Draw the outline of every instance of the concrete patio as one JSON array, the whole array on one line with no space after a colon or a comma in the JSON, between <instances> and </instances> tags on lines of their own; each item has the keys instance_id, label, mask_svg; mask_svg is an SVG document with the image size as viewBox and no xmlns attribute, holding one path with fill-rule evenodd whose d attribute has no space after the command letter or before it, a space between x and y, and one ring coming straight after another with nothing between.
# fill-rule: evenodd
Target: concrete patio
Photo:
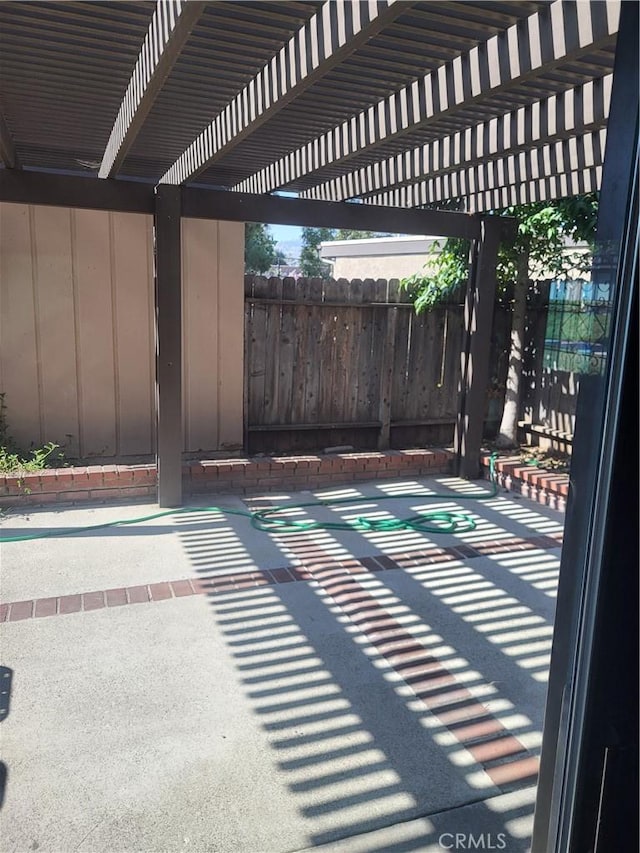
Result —
<instances>
[{"instance_id":1,"label":"concrete patio","mask_svg":"<svg viewBox=\"0 0 640 853\"><path fill-rule=\"evenodd\" d=\"M451 500L400 499L376 506L351 505L294 511L326 521L372 513L407 517L421 508L458 508L473 515L477 529L456 535L426 535L413 532L320 532L277 536L257 531L244 518L203 511L68 537L2 545L2 582L2 662L12 693L0 730L6 785L1 819L2 850L284 852L318 848L343 852L467 849L469 833L484 834L484 848L527 851L531 829L563 519L560 513L505 493L478 503L454 498L487 486L442 476L430 480L366 483L314 495L363 496L454 490ZM3 536L131 518L155 511L149 504L112 505L9 512L2 522ZM313 500L309 492L258 498L210 497L206 503L242 509Z\"/></svg>"}]
</instances>

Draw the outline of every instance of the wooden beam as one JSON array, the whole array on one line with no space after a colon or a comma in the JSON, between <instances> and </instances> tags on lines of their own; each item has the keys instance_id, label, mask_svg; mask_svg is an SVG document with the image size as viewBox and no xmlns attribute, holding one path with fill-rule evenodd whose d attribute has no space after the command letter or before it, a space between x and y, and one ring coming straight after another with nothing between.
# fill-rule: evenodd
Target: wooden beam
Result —
<instances>
[{"instance_id":1,"label":"wooden beam","mask_svg":"<svg viewBox=\"0 0 640 853\"><path fill-rule=\"evenodd\" d=\"M513 86L524 84L541 74L548 74L570 59L576 59L598 49L615 45L618 17L618 5L589 0L578 4L555 0L526 19L493 36L462 55L443 65L325 133L317 137L238 183L233 189L258 193L270 192L326 167L413 131L419 127L478 105Z\"/></svg>"},{"instance_id":2,"label":"wooden beam","mask_svg":"<svg viewBox=\"0 0 640 853\"><path fill-rule=\"evenodd\" d=\"M158 0L135 66L115 120L103 157L99 172L99 178L109 178L117 174L166 80L181 53L182 49L204 8L205 3L183 0Z\"/></svg>"},{"instance_id":3,"label":"wooden beam","mask_svg":"<svg viewBox=\"0 0 640 853\"><path fill-rule=\"evenodd\" d=\"M3 114L0 111L0 158L6 169L14 169L19 167L19 163L15 147L14 141Z\"/></svg>"},{"instance_id":4,"label":"wooden beam","mask_svg":"<svg viewBox=\"0 0 640 853\"><path fill-rule=\"evenodd\" d=\"M464 321L464 342L461 358L461 377L459 385L459 396L458 413L454 441L459 476L471 479L480 476L480 455L490 370L490 352L493 316L496 288L496 269L498 249L501 241L501 232L499 218L492 218L482 221L482 234L475 247L465 302Z\"/></svg>"},{"instance_id":5,"label":"wooden beam","mask_svg":"<svg viewBox=\"0 0 640 853\"><path fill-rule=\"evenodd\" d=\"M413 4L386 0L376 3L345 2L345 0L327 0L320 10L302 27L289 40L249 83L218 114L174 163L160 180L161 183L183 183L190 180L233 149L258 128L359 48Z\"/></svg>"},{"instance_id":6,"label":"wooden beam","mask_svg":"<svg viewBox=\"0 0 640 853\"><path fill-rule=\"evenodd\" d=\"M94 177L58 172L48 172L23 170L18 171L14 170L0 170L0 201L17 203L127 212L153 214L155 209L153 184L133 181L101 181Z\"/></svg>"},{"instance_id":7,"label":"wooden beam","mask_svg":"<svg viewBox=\"0 0 640 853\"><path fill-rule=\"evenodd\" d=\"M347 202L334 203L289 197L247 194L193 187L183 187L182 214L189 217L244 222L256 222L317 227L352 228L473 239L480 234L480 219L474 215L453 211L406 209ZM0 169L0 201L20 203L153 214L156 207L153 185L135 181L101 181L93 177Z\"/></svg>"},{"instance_id":8,"label":"wooden beam","mask_svg":"<svg viewBox=\"0 0 640 853\"><path fill-rule=\"evenodd\" d=\"M302 192L300 197L336 201L365 196L377 196L382 190L395 189L407 184L480 165L490 159L510 156L598 131L605 126L608 113L613 75L609 75L535 102L498 117L494 117L465 129L337 177Z\"/></svg>"},{"instance_id":9,"label":"wooden beam","mask_svg":"<svg viewBox=\"0 0 640 853\"><path fill-rule=\"evenodd\" d=\"M182 502L182 306L181 279L181 191L180 187L160 186L156 191L155 232L155 297L156 339L156 389L158 502L161 507L179 506Z\"/></svg>"},{"instance_id":10,"label":"wooden beam","mask_svg":"<svg viewBox=\"0 0 640 853\"><path fill-rule=\"evenodd\" d=\"M480 234L480 220L472 215L455 211L415 210L387 207L378 207L356 203L334 203L280 196L258 195L185 187L183 199L183 215L189 217L319 227L350 228L369 230L457 237L472 239Z\"/></svg>"}]
</instances>

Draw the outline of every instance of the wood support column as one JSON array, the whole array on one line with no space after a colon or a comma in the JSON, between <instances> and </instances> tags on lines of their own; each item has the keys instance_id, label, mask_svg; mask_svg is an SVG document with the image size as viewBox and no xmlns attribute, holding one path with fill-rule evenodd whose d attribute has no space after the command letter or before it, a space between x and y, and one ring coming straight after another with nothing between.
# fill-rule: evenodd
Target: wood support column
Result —
<instances>
[{"instance_id":1,"label":"wood support column","mask_svg":"<svg viewBox=\"0 0 640 853\"><path fill-rule=\"evenodd\" d=\"M458 399L458 411L454 442L457 459L457 472L459 476L472 479L480 476L480 454L489 380L491 336L496 289L496 263L502 232L502 226L499 218L485 218L481 224L481 236L475 243L468 286L465 301L464 321L465 325Z\"/></svg>"},{"instance_id":2,"label":"wood support column","mask_svg":"<svg viewBox=\"0 0 640 853\"><path fill-rule=\"evenodd\" d=\"M156 391L158 502L161 507L181 506L182 500L182 295L181 266L181 190L179 186L159 185L155 192L155 316L156 342Z\"/></svg>"}]
</instances>

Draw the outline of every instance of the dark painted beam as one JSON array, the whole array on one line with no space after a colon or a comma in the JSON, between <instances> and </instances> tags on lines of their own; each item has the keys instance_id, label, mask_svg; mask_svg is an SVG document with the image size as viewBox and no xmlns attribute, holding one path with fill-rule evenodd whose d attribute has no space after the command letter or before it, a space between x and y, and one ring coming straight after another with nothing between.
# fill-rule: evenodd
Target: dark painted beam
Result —
<instances>
[{"instance_id":1,"label":"dark painted beam","mask_svg":"<svg viewBox=\"0 0 640 853\"><path fill-rule=\"evenodd\" d=\"M280 196L258 195L186 187L184 196L183 215L189 217L319 227L348 228L473 239L480 234L480 218L473 215L454 211L420 210L365 205L360 203L328 202Z\"/></svg>"},{"instance_id":2,"label":"dark painted beam","mask_svg":"<svg viewBox=\"0 0 640 853\"><path fill-rule=\"evenodd\" d=\"M177 2L173 0L159 0L153 15L130 80L124 95L105 150L99 172L99 178L108 178L117 174L166 80L180 56L182 50L205 6L204 2Z\"/></svg>"},{"instance_id":3,"label":"dark painted beam","mask_svg":"<svg viewBox=\"0 0 640 853\"><path fill-rule=\"evenodd\" d=\"M96 178L62 173L52 173L24 170L17 171L4 169L0 171L0 201L27 204L44 205L125 212L153 214L155 209L153 184L128 181L103 181Z\"/></svg>"},{"instance_id":4,"label":"dark painted beam","mask_svg":"<svg viewBox=\"0 0 640 853\"><path fill-rule=\"evenodd\" d=\"M475 239L480 233L480 218L476 215L452 211L409 209L344 202L328 202L280 196L246 194L195 187L183 187L182 216L243 222L258 222L318 227L350 228ZM123 180L104 180L67 174L5 170L0 170L0 201L152 214L156 211L152 184Z\"/></svg>"},{"instance_id":5,"label":"dark painted beam","mask_svg":"<svg viewBox=\"0 0 640 853\"><path fill-rule=\"evenodd\" d=\"M490 353L493 316L496 288L496 269L498 250L502 237L502 224L499 217L485 219L482 223L482 234L476 246L465 300L463 350L461 354L461 370L458 411L454 442L459 476L472 479L480 476L480 458L487 393L490 375Z\"/></svg>"},{"instance_id":6,"label":"dark painted beam","mask_svg":"<svg viewBox=\"0 0 640 853\"><path fill-rule=\"evenodd\" d=\"M155 228L155 292L157 440L158 502L161 507L179 506L182 502L182 322L181 263L181 187L159 186L156 193Z\"/></svg>"},{"instance_id":7,"label":"dark painted beam","mask_svg":"<svg viewBox=\"0 0 640 853\"><path fill-rule=\"evenodd\" d=\"M7 169L14 169L19 167L18 159L13 138L7 125L3 115L0 111L0 159Z\"/></svg>"}]
</instances>

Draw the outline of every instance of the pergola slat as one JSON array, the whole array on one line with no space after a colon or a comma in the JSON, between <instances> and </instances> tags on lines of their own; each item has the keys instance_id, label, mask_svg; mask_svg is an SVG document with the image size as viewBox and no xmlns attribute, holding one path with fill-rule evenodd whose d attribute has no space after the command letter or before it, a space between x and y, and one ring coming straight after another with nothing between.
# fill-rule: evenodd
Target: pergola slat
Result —
<instances>
[{"instance_id":1,"label":"pergola slat","mask_svg":"<svg viewBox=\"0 0 640 853\"><path fill-rule=\"evenodd\" d=\"M521 187L551 178L587 172L600 166L604 158L606 130L602 130L563 140L501 158L486 161L471 167L441 174L413 184L400 186L369 197L364 202L379 205L415 207L442 202L450 199L483 197L485 193L502 193L515 187L516 193L504 197L520 197ZM473 207L473 212L488 209L483 207ZM587 192L598 187L593 185ZM489 198L501 197L491 194ZM496 209L494 203L489 209ZM525 202L506 202L510 204Z\"/></svg>"},{"instance_id":2,"label":"pergola slat","mask_svg":"<svg viewBox=\"0 0 640 853\"><path fill-rule=\"evenodd\" d=\"M394 189L404 184L415 182L426 176L433 177L438 174L458 170L461 166L470 167L498 155L511 155L535 146L539 147L569 136L576 136L583 130L600 129L606 122L610 99L612 74L531 104L510 113L490 119L477 125L343 175L300 193L301 197L335 201L375 194L384 189Z\"/></svg>"},{"instance_id":3,"label":"pergola slat","mask_svg":"<svg viewBox=\"0 0 640 853\"><path fill-rule=\"evenodd\" d=\"M579 57L608 44L616 31L618 6L595 2L573 3L556 1L522 22L493 36L473 49L445 64L329 131L286 155L237 184L234 190L262 193L270 192L313 172L413 130L425 123L468 107L515 85L527 82L543 71L546 75L568 59Z\"/></svg>"},{"instance_id":4,"label":"pergola slat","mask_svg":"<svg viewBox=\"0 0 640 853\"><path fill-rule=\"evenodd\" d=\"M209 124L160 179L161 183L180 184L192 179L214 162L227 154L265 122L299 96L315 82L330 71L408 8L411 4L387 0L377 3L354 3L343 0L329 0L282 48L263 68Z\"/></svg>"},{"instance_id":5,"label":"pergola slat","mask_svg":"<svg viewBox=\"0 0 640 853\"><path fill-rule=\"evenodd\" d=\"M6 168L16 168L18 165L18 160L14 140L3 115L0 111L0 158Z\"/></svg>"},{"instance_id":6,"label":"pergola slat","mask_svg":"<svg viewBox=\"0 0 640 853\"><path fill-rule=\"evenodd\" d=\"M158 0L135 66L115 120L99 169L99 178L107 178L116 175L174 65L180 54L185 43L204 8L205 3L192 0Z\"/></svg>"},{"instance_id":7,"label":"pergola slat","mask_svg":"<svg viewBox=\"0 0 640 853\"><path fill-rule=\"evenodd\" d=\"M489 212L512 206L546 201L593 192L600 190L602 178L602 165L590 168L549 176L523 183L486 191L480 194L466 198L469 212Z\"/></svg>"},{"instance_id":8,"label":"pergola slat","mask_svg":"<svg viewBox=\"0 0 640 853\"><path fill-rule=\"evenodd\" d=\"M541 176L510 185L499 186L464 195L466 212L477 214L499 210L512 206L551 200L598 191L600 187L602 174L602 166L599 165L573 171ZM404 201L406 206L415 209L430 202L419 199L415 200L411 197L401 195L402 191L410 188L402 188L397 191L391 191L377 196L369 202L378 207L388 206L393 209Z\"/></svg>"}]
</instances>

